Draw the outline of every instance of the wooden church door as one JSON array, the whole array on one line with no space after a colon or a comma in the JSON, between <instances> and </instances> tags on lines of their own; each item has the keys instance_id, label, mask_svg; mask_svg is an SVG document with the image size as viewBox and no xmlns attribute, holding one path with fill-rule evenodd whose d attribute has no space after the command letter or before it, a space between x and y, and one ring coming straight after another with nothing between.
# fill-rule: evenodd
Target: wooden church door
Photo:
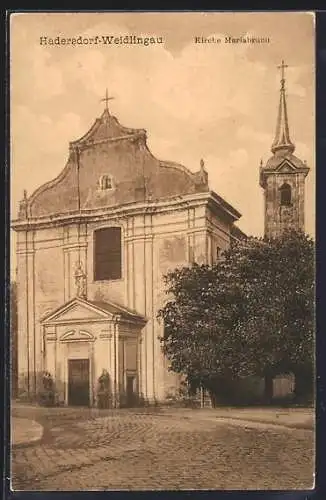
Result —
<instances>
[{"instance_id":1,"label":"wooden church door","mask_svg":"<svg viewBox=\"0 0 326 500\"><path fill-rule=\"evenodd\" d=\"M69 359L68 362L68 405L77 406L89 406L90 402L89 385L89 359Z\"/></svg>"}]
</instances>

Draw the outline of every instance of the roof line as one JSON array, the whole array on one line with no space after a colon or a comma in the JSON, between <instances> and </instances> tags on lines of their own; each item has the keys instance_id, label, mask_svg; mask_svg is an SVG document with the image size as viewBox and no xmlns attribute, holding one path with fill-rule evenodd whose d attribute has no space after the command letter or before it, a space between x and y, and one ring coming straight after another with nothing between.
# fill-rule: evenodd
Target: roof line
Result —
<instances>
[{"instance_id":1,"label":"roof line","mask_svg":"<svg viewBox=\"0 0 326 500\"><path fill-rule=\"evenodd\" d=\"M80 302L90 306L106 314L110 312L100 306L99 303L107 304L121 311L121 314L125 313L139 321L146 322L146 318L142 315L134 311L132 311L127 308L108 300L95 301L88 299L84 299L80 297L74 297L58 307L49 313L40 318L40 322L43 323L49 320L53 316L61 310L67 308L75 302ZM110 313L114 316L119 316L119 313Z\"/></svg>"},{"instance_id":2,"label":"roof line","mask_svg":"<svg viewBox=\"0 0 326 500\"><path fill-rule=\"evenodd\" d=\"M290 136L288 118L286 98L285 91L285 84L284 69L287 67L282 60L282 65L278 67L282 70L281 86L280 89L280 97L277 120L275 137L272 145L271 150L274 154L280 150L284 150L288 152L293 153L295 149L295 145L291 142Z\"/></svg>"},{"instance_id":3,"label":"roof line","mask_svg":"<svg viewBox=\"0 0 326 500\"><path fill-rule=\"evenodd\" d=\"M237 220L238 219L243 215L229 203L223 198L214 191L210 191L211 196L213 200L218 202L218 205L222 206L224 210L228 212L233 218Z\"/></svg>"},{"instance_id":4,"label":"roof line","mask_svg":"<svg viewBox=\"0 0 326 500\"><path fill-rule=\"evenodd\" d=\"M111 120L115 121L116 125L117 125L125 132L127 136L132 136L139 133L145 131L142 129L136 129L130 128L123 126L115 116L107 113L106 108L100 117L96 118L89 130L85 134L79 138L69 142L70 147L76 147L78 144L83 142L93 135L99 127L105 115L108 115Z\"/></svg>"}]
</instances>

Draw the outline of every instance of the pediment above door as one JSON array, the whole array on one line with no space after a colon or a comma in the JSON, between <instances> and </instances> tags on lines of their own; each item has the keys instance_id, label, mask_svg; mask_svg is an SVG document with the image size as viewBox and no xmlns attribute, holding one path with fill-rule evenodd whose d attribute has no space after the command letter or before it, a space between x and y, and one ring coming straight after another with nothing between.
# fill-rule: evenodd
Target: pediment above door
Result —
<instances>
[{"instance_id":1,"label":"pediment above door","mask_svg":"<svg viewBox=\"0 0 326 500\"><path fill-rule=\"evenodd\" d=\"M142 326L146 323L146 319L134 311L132 311L123 306L118 305L110 302L97 302L79 298L75 298L48 314L41 319L41 324L45 326L84 322L115 321L131 323L137 325Z\"/></svg>"},{"instance_id":2,"label":"pediment above door","mask_svg":"<svg viewBox=\"0 0 326 500\"><path fill-rule=\"evenodd\" d=\"M76 298L60 307L46 316L42 319L42 323L47 325L52 324L59 324L73 322L84 321L95 322L101 320L113 320L113 314L100 310L85 300L78 298Z\"/></svg>"}]
</instances>

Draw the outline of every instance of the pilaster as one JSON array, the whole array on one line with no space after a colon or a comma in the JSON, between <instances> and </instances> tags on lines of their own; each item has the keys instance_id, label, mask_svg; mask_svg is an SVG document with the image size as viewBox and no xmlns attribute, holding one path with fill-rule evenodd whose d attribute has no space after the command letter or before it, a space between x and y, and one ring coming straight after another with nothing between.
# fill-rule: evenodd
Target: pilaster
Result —
<instances>
[{"instance_id":1,"label":"pilaster","mask_svg":"<svg viewBox=\"0 0 326 500\"><path fill-rule=\"evenodd\" d=\"M113 325L113 334L112 338L113 346L113 356L112 358L114 370L113 371L113 406L117 409L120 405L120 399L119 388L120 384L119 375L119 332L118 323L114 322Z\"/></svg>"}]
</instances>

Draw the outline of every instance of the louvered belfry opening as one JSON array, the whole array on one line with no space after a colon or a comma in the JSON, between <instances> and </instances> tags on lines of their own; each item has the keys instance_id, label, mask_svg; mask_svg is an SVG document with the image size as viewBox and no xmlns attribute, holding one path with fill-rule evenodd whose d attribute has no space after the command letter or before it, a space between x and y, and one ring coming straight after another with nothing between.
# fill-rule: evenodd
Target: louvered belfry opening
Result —
<instances>
[{"instance_id":1,"label":"louvered belfry opening","mask_svg":"<svg viewBox=\"0 0 326 500\"><path fill-rule=\"evenodd\" d=\"M122 275L121 242L121 228L117 227L112 227L110 228L106 228L100 229L94 232L94 281L121 279Z\"/></svg>"},{"instance_id":2,"label":"louvered belfry opening","mask_svg":"<svg viewBox=\"0 0 326 500\"><path fill-rule=\"evenodd\" d=\"M291 187L288 183L284 183L280 188L281 201L281 205L283 205L287 206L291 205Z\"/></svg>"}]
</instances>

